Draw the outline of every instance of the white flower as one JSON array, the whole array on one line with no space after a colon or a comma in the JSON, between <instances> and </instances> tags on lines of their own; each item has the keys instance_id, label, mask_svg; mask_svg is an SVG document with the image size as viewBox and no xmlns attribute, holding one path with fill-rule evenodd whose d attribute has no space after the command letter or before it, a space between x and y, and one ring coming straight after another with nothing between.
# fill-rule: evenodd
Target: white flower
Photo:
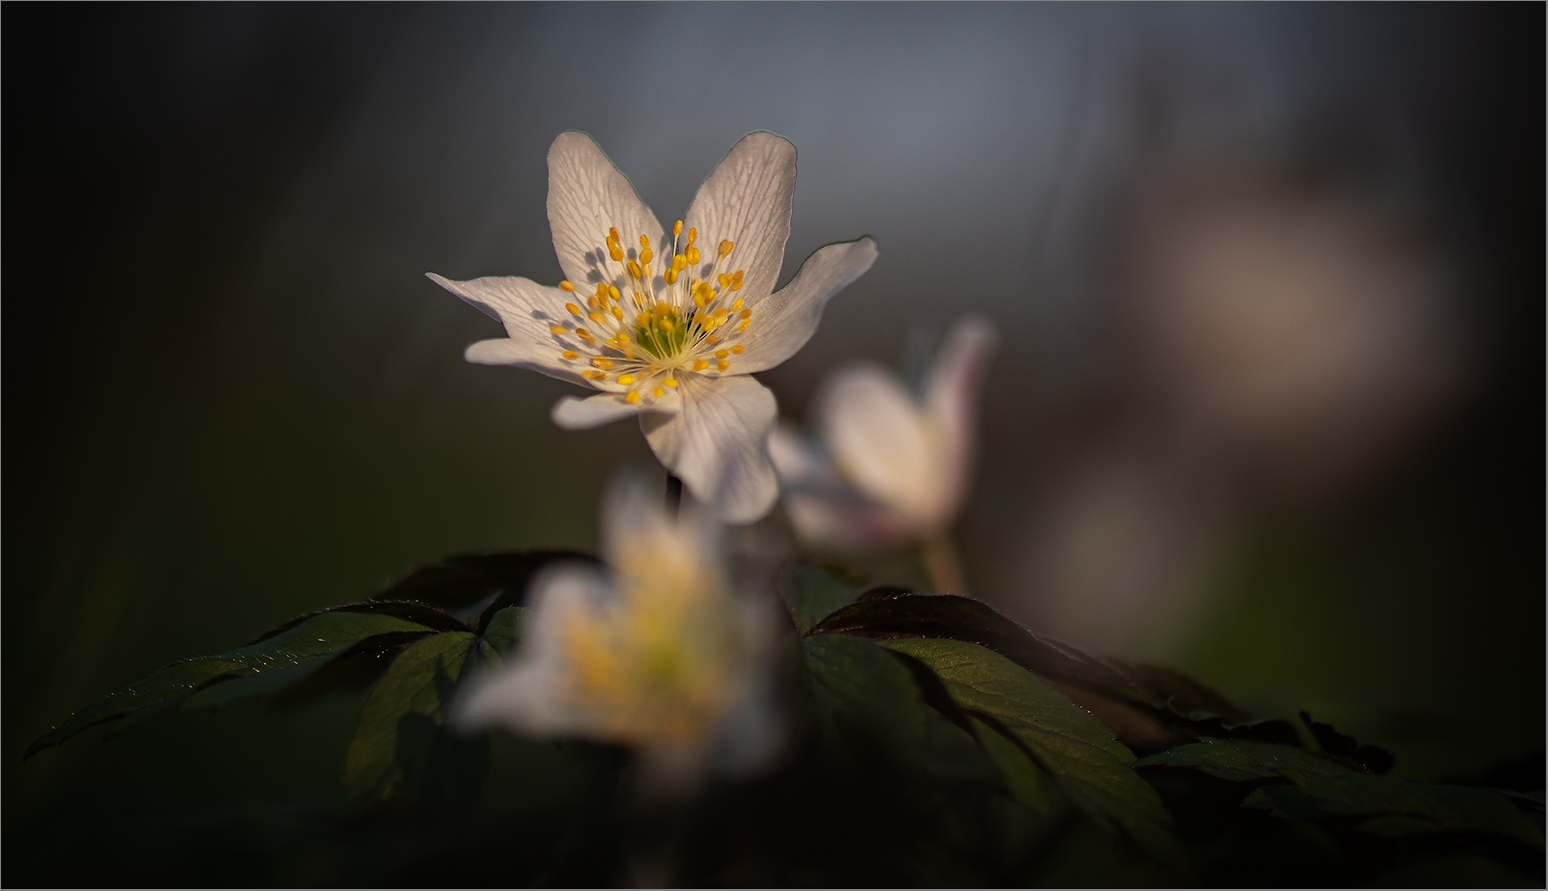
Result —
<instances>
[{"instance_id":1,"label":"white flower","mask_svg":"<svg viewBox=\"0 0 1548 891\"><path fill-rule=\"evenodd\" d=\"M834 373L818 396L816 412L822 445L807 442L785 426L776 429L770 439L770 452L784 487L785 505L798 534L809 542L865 550L883 550L909 543L942 544L964 503L972 479L978 390L995 338L984 320L972 316L955 325L925 378L922 392L915 396L892 372L871 364L854 365ZM960 575L954 566L935 566L938 585L961 593Z\"/></svg>"},{"instance_id":2,"label":"white flower","mask_svg":"<svg viewBox=\"0 0 1548 891\"><path fill-rule=\"evenodd\" d=\"M796 149L784 138L762 131L744 136L702 185L685 218L673 225L670 238L624 177L588 135L573 131L560 134L549 151L548 213L556 253L567 280L550 288L521 277L488 277L459 283L431 274L434 281L503 322L509 337L472 343L465 355L471 363L516 365L602 391L586 400L564 397L553 407L553 421L569 430L587 429L636 414L656 456L724 521L746 524L767 514L778 495L765 444L777 412L773 394L747 375L775 367L798 351L812 336L827 300L869 268L878 252L869 238L824 247L813 254L786 288L774 294L789 233L796 166Z\"/></svg>"},{"instance_id":3,"label":"white flower","mask_svg":"<svg viewBox=\"0 0 1548 891\"><path fill-rule=\"evenodd\" d=\"M721 557L719 524L686 499L677 519L664 513L661 496L635 478L612 487L603 514L603 551L612 571L577 565L554 569L535 581L531 612L523 620L521 642L513 660L479 681L453 708L453 721L467 730L498 723L529 735L553 738L577 737L632 746L641 750L647 785L655 791L684 791L708 773L741 776L763 767L783 747L786 727L773 695L774 617L764 603L735 594Z\"/></svg>"}]
</instances>

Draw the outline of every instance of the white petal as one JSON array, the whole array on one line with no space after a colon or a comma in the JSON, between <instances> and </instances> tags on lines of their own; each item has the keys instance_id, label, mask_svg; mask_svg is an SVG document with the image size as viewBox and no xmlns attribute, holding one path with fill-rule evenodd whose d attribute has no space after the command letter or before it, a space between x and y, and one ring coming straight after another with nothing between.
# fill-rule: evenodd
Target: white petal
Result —
<instances>
[{"instance_id":1,"label":"white petal","mask_svg":"<svg viewBox=\"0 0 1548 891\"><path fill-rule=\"evenodd\" d=\"M701 186L685 218L685 228L698 228L699 245L706 269L714 261L720 240L732 240L735 246L724 271L744 270L744 283L741 295L751 304L771 293L777 283L790 228L796 171L796 149L788 140L764 130L746 135L737 142Z\"/></svg>"},{"instance_id":2,"label":"white petal","mask_svg":"<svg viewBox=\"0 0 1548 891\"><path fill-rule=\"evenodd\" d=\"M550 328L562 321L566 294L557 288L548 288L523 277L486 277L468 281L454 281L430 272L426 277L502 322L509 336L508 340L488 340L475 343L464 353L467 361L482 364L514 365L538 371L552 377L589 386L579 373L580 369L564 361L559 354L572 347L551 333Z\"/></svg>"},{"instance_id":3,"label":"white petal","mask_svg":"<svg viewBox=\"0 0 1548 891\"><path fill-rule=\"evenodd\" d=\"M682 409L672 416L654 412L641 415L641 426L658 459L686 484L693 496L710 507L714 514L723 521L741 524L754 522L770 512L778 495L777 482L767 454L766 441L778 410L772 393L752 378L741 375L713 378L690 374L681 377Z\"/></svg>"},{"instance_id":4,"label":"white petal","mask_svg":"<svg viewBox=\"0 0 1548 891\"><path fill-rule=\"evenodd\" d=\"M978 400L984 376L996 339L992 326L982 317L970 316L957 323L942 346L926 380L924 393L925 409L941 436L944 481L943 510L949 519L959 510L970 486L975 448Z\"/></svg>"},{"instance_id":5,"label":"white petal","mask_svg":"<svg viewBox=\"0 0 1548 891\"><path fill-rule=\"evenodd\" d=\"M834 375L819 397L818 418L823 435L841 472L869 497L908 516L916 525L928 529L939 523L944 476L940 463L941 443L909 393L893 375L875 366L851 366Z\"/></svg>"},{"instance_id":6,"label":"white petal","mask_svg":"<svg viewBox=\"0 0 1548 891\"><path fill-rule=\"evenodd\" d=\"M784 495L784 506L798 536L808 544L854 551L874 552L898 549L919 537L922 533L909 518L884 506L867 501L854 492L830 491L797 491Z\"/></svg>"},{"instance_id":7,"label":"white petal","mask_svg":"<svg viewBox=\"0 0 1548 891\"><path fill-rule=\"evenodd\" d=\"M648 236L656 253L662 256L662 227L625 177L587 134L576 131L566 131L555 140L548 153L549 179L547 206L555 252L567 278L578 285L591 284L593 293L597 282L606 281L622 288L626 278L623 267L609 259L605 241L610 227L618 229L623 249L628 257L638 256L640 235Z\"/></svg>"},{"instance_id":8,"label":"white petal","mask_svg":"<svg viewBox=\"0 0 1548 891\"><path fill-rule=\"evenodd\" d=\"M768 448L770 457L782 487L786 489L807 485L836 484L838 480L821 449L784 423L780 421L769 435Z\"/></svg>"},{"instance_id":9,"label":"white petal","mask_svg":"<svg viewBox=\"0 0 1548 891\"><path fill-rule=\"evenodd\" d=\"M828 299L869 269L877 257L877 247L870 238L864 237L855 241L824 246L809 257L795 277L785 288L754 305L753 324L741 342L746 345L746 352L733 366L738 373L758 372L777 366L795 354L813 336Z\"/></svg>"},{"instance_id":10,"label":"white petal","mask_svg":"<svg viewBox=\"0 0 1548 891\"><path fill-rule=\"evenodd\" d=\"M639 414L643 410L641 406L628 404L620 394L604 393L582 399L571 396L563 396L551 409L551 418L556 425L564 429L574 431L587 430Z\"/></svg>"},{"instance_id":11,"label":"white petal","mask_svg":"<svg viewBox=\"0 0 1548 891\"><path fill-rule=\"evenodd\" d=\"M461 730L470 731L497 724L525 733L547 736L585 734L594 722L566 698L565 691L571 676L562 631L578 611L585 615L593 614L598 606L617 597L604 574L595 568L571 565L547 571L533 582L532 611L525 619L523 640L515 657L499 670L471 682L469 690L452 703L451 722Z\"/></svg>"}]
</instances>

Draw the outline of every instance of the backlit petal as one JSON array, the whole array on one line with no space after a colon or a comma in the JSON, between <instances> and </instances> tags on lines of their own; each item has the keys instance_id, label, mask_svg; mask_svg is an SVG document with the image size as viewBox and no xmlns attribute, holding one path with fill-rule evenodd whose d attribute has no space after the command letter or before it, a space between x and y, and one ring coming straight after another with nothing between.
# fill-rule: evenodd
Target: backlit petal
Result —
<instances>
[{"instance_id":1,"label":"backlit petal","mask_svg":"<svg viewBox=\"0 0 1548 891\"><path fill-rule=\"evenodd\" d=\"M777 481L766 450L766 440L778 412L773 394L752 378L744 376L712 378L689 374L678 389L682 396L682 410L670 416L655 412L642 415L641 426L658 459L683 481L695 498L704 503L723 521L741 524L754 522L770 512L778 494Z\"/></svg>"},{"instance_id":2,"label":"backlit petal","mask_svg":"<svg viewBox=\"0 0 1548 891\"><path fill-rule=\"evenodd\" d=\"M567 430L575 431L592 429L646 411L670 413L677 410L679 402L665 400L646 406L628 403L621 394L603 393L583 399L571 396L562 397L552 408L551 417L556 425Z\"/></svg>"},{"instance_id":3,"label":"backlit petal","mask_svg":"<svg viewBox=\"0 0 1548 891\"><path fill-rule=\"evenodd\" d=\"M739 140L701 186L685 218L685 227L698 229L704 266L712 263L720 240L732 240L735 245L726 271L745 270L744 286L738 294L752 304L771 293L778 280L789 234L796 172L796 149L788 140L767 131L752 132Z\"/></svg>"},{"instance_id":4,"label":"backlit petal","mask_svg":"<svg viewBox=\"0 0 1548 891\"><path fill-rule=\"evenodd\" d=\"M550 332L550 327L562 321L557 314L567 298L559 289L546 287L523 277L487 277L466 281L454 281L429 272L426 277L502 322L509 336L508 340L488 340L477 342L468 348L464 358L473 363L511 365L531 369L562 380L586 384L579 372L584 367L561 359L561 352L572 347Z\"/></svg>"},{"instance_id":5,"label":"backlit petal","mask_svg":"<svg viewBox=\"0 0 1548 891\"><path fill-rule=\"evenodd\" d=\"M864 237L855 241L824 246L809 257L792 281L784 288L755 305L754 324L745 338L746 352L736 364L737 371L744 373L763 371L783 363L803 347L816 330L826 303L840 290L866 272L877 258L877 247L870 238Z\"/></svg>"},{"instance_id":6,"label":"backlit petal","mask_svg":"<svg viewBox=\"0 0 1548 891\"><path fill-rule=\"evenodd\" d=\"M601 280L622 288L626 278L622 265L609 259L606 241L610 228L617 228L626 258L638 255L640 235L648 236L653 246L661 243L662 229L654 215L640 199L631 184L587 134L570 130L558 136L548 152L549 184L547 207L555 251L566 277L578 286L591 285L592 292Z\"/></svg>"},{"instance_id":7,"label":"backlit petal","mask_svg":"<svg viewBox=\"0 0 1548 891\"><path fill-rule=\"evenodd\" d=\"M925 411L940 432L944 480L944 510L949 517L960 509L971 481L975 448L979 393L995 343L995 333L986 319L971 315L957 323L942 346L925 383Z\"/></svg>"},{"instance_id":8,"label":"backlit petal","mask_svg":"<svg viewBox=\"0 0 1548 891\"><path fill-rule=\"evenodd\" d=\"M821 431L841 472L867 496L904 514L925 530L939 523L944 480L939 461L941 445L931 425L926 422L913 398L889 371L866 365L846 368L834 376L819 397L818 416Z\"/></svg>"}]
</instances>

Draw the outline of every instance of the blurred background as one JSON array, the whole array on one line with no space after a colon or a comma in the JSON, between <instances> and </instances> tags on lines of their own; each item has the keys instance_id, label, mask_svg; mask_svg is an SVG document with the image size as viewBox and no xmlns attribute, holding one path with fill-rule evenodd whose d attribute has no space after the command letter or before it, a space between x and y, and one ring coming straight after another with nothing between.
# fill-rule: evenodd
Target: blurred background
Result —
<instances>
[{"instance_id":1,"label":"blurred background","mask_svg":"<svg viewBox=\"0 0 1548 891\"><path fill-rule=\"evenodd\" d=\"M357 699L182 718L102 746L90 735L21 763L25 744L87 702L182 656L223 652L296 613L360 598L414 565L466 550L595 545L597 493L619 462L651 460L635 424L565 434L546 415L567 386L526 371L465 365L461 349L499 328L423 276L559 278L545 216L546 149L562 129L591 132L664 221L682 215L699 183L745 131L769 128L796 143L801 167L784 279L820 244L871 234L882 259L834 301L810 345L763 378L797 421L826 372L854 357L899 365L961 313L983 312L1002 335L985 391L979 484L957 532L972 591L1038 632L1103 653L1164 662L1199 675L1262 714L1312 713L1398 752L1398 773L1447 780L1544 769L1544 9L1539 5L636 4L17 6L4 7L5 463L3 674L6 884L132 883L145 862L104 852L100 840L150 825L181 843L226 831L232 810L329 805ZM350 882L333 860L228 849L221 867L235 884ZM185 853L155 884L207 879L197 853Z\"/></svg>"}]
</instances>

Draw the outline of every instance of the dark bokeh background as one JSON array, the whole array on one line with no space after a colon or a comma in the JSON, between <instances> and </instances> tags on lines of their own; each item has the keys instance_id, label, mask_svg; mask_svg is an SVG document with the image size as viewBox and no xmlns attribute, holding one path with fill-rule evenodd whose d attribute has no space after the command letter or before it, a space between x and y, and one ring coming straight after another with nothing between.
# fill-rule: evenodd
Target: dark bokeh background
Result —
<instances>
[{"instance_id":1,"label":"dark bokeh background","mask_svg":"<svg viewBox=\"0 0 1548 891\"><path fill-rule=\"evenodd\" d=\"M1540 5L867 5L7 5L4 9L5 506L3 631L6 884L112 880L348 883L339 862L301 853L277 867L264 851L115 873L85 843L137 826L184 851L233 809L318 807L332 802L353 700L180 719L103 747L89 736L21 764L24 745L77 707L178 657L225 651L291 614L360 597L410 566L465 549L593 545L596 496L614 466L649 454L632 424L568 435L549 424L546 409L567 388L532 373L465 365L460 350L497 327L423 278L513 274L558 280L544 212L546 146L564 128L590 131L664 220L682 214L698 183L742 133L770 128L798 145L801 170L785 277L819 244L871 233L882 260L834 302L818 335L792 362L763 376L793 419L835 363L860 356L893 363L962 311L980 310L999 326L1003 345L986 388L980 485L958 535L976 593L1039 630L1120 655L1168 660L1268 712L1302 706L1399 751L1399 771L1442 778L1476 775L1541 748L1544 734L1543 9ZM1283 331L1349 329L1344 366ZM1257 362L1280 349L1313 385ZM1345 304L1362 306L1364 327L1340 323ZM1247 381L1231 398L1211 396L1218 382Z\"/></svg>"}]
</instances>

